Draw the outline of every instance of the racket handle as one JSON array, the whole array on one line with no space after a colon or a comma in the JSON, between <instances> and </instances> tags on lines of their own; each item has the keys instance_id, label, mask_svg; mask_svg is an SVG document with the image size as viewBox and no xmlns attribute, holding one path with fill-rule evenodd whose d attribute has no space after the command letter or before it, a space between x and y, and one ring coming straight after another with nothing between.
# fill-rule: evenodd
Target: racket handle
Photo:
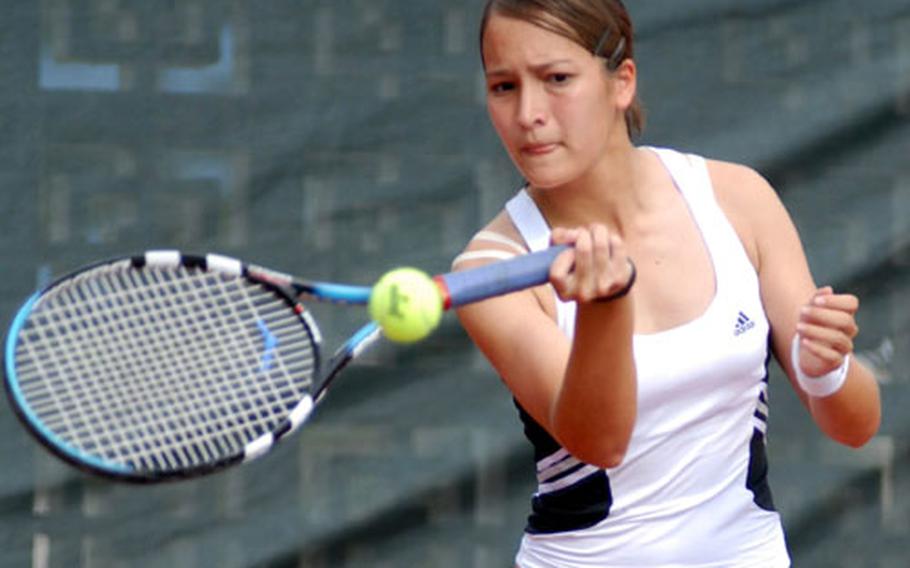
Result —
<instances>
[{"instance_id":1,"label":"racket handle","mask_svg":"<svg viewBox=\"0 0 910 568\"><path fill-rule=\"evenodd\" d=\"M446 310L497 296L506 294L542 284L548 281L550 267L556 256L568 248L568 245L558 245L544 250L504 261L491 263L477 268L440 275L435 278L443 296L444 306Z\"/></svg>"}]
</instances>

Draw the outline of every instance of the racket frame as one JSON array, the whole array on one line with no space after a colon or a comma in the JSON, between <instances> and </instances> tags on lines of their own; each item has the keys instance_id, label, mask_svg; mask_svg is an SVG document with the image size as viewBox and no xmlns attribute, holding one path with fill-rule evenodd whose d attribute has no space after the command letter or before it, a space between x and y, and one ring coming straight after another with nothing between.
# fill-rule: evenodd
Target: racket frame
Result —
<instances>
[{"instance_id":1,"label":"racket frame","mask_svg":"<svg viewBox=\"0 0 910 568\"><path fill-rule=\"evenodd\" d=\"M31 435L53 454L81 471L106 478L134 483L154 483L204 476L239 463L251 461L267 453L282 439L295 431L305 422L331 382L349 362L378 337L379 331L375 324L366 324L340 347L328 366L323 370L322 336L317 324L300 300L301 296L337 303L348 303L346 299L363 293L364 287L327 286L295 279L282 273L243 263L230 257L214 254L205 255L187 254L169 250L155 250L139 255L111 258L86 265L59 277L28 297L16 313L4 339L4 387L17 417ZM201 463L188 467L163 470L144 470L136 469L80 451L43 424L29 404L19 385L15 368L17 339L28 318L41 298L68 282L77 280L79 275L107 265L123 264L123 268L168 267L182 267L220 273L248 280L264 287L284 301L299 318L313 345L314 373L311 389L271 431L264 433L245 444L241 452L228 455L214 461Z\"/></svg>"}]
</instances>

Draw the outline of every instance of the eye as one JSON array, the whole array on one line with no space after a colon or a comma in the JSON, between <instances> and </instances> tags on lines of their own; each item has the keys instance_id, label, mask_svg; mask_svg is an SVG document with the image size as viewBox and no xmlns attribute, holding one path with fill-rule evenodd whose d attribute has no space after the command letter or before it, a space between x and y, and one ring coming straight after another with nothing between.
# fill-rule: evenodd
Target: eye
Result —
<instances>
[{"instance_id":1,"label":"eye","mask_svg":"<svg viewBox=\"0 0 910 568\"><path fill-rule=\"evenodd\" d=\"M550 83L559 85L567 83L572 78L570 74L566 73L551 73L547 78Z\"/></svg>"},{"instance_id":2,"label":"eye","mask_svg":"<svg viewBox=\"0 0 910 568\"><path fill-rule=\"evenodd\" d=\"M499 81L501 82L496 82L489 85L489 89L490 93L497 94L502 94L511 91L515 89L515 83L510 81Z\"/></svg>"}]
</instances>

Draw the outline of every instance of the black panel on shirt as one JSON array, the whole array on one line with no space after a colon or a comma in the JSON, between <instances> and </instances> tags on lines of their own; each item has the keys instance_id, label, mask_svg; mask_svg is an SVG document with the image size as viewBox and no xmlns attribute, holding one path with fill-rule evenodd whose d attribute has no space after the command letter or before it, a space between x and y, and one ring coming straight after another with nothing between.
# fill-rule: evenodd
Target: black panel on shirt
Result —
<instances>
[{"instance_id":1,"label":"black panel on shirt","mask_svg":"<svg viewBox=\"0 0 910 568\"><path fill-rule=\"evenodd\" d=\"M535 495L532 499L532 512L529 516L525 531L531 534L557 533L588 528L608 517L613 500L608 476L604 470L599 470L571 485L549 493ZM525 435L534 447L535 463L562 449L559 443L541 426L515 401L524 429Z\"/></svg>"}]
</instances>

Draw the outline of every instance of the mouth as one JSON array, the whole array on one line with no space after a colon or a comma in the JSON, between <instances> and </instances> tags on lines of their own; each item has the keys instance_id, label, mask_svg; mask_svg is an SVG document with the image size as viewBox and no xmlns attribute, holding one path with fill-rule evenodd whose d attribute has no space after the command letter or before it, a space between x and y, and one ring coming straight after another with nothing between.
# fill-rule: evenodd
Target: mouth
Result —
<instances>
[{"instance_id":1,"label":"mouth","mask_svg":"<svg viewBox=\"0 0 910 568\"><path fill-rule=\"evenodd\" d=\"M522 154L533 156L541 156L549 154L556 150L558 144L554 143L535 143L533 144L528 144L521 146L520 150Z\"/></svg>"}]
</instances>

